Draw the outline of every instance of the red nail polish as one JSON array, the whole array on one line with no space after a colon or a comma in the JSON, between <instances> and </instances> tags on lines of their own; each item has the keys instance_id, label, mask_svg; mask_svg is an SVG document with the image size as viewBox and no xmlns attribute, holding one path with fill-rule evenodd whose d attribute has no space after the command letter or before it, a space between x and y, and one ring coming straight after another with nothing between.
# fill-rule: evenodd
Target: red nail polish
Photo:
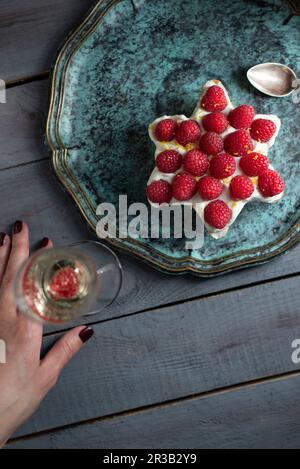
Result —
<instances>
[{"instance_id":1,"label":"red nail polish","mask_svg":"<svg viewBox=\"0 0 300 469\"><path fill-rule=\"evenodd\" d=\"M42 248L47 246L49 242L49 238L45 237L41 242L41 246Z\"/></svg>"},{"instance_id":2,"label":"red nail polish","mask_svg":"<svg viewBox=\"0 0 300 469\"><path fill-rule=\"evenodd\" d=\"M6 233L1 232L0 235L0 246L3 246L6 242L6 237L7 237Z\"/></svg>"},{"instance_id":3,"label":"red nail polish","mask_svg":"<svg viewBox=\"0 0 300 469\"><path fill-rule=\"evenodd\" d=\"M79 336L82 342L85 343L94 335L94 330L90 327L86 327L86 328L82 330L79 334Z\"/></svg>"},{"instance_id":4,"label":"red nail polish","mask_svg":"<svg viewBox=\"0 0 300 469\"><path fill-rule=\"evenodd\" d=\"M23 226L23 222L21 221L16 221L13 228L13 233L16 234L20 233L22 230Z\"/></svg>"}]
</instances>

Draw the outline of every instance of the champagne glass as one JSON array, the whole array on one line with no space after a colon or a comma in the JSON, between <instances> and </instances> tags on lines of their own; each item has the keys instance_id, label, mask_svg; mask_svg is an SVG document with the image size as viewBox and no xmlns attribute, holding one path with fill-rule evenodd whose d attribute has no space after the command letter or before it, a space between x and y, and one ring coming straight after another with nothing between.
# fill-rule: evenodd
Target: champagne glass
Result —
<instances>
[{"instance_id":1,"label":"champagne glass","mask_svg":"<svg viewBox=\"0 0 300 469\"><path fill-rule=\"evenodd\" d=\"M115 253L104 244L96 241L84 241L67 247L61 247L49 249L41 249L27 259L17 274L14 287L16 305L21 312L42 323L61 324L74 320L83 315L99 314L117 298L122 284L122 267Z\"/></svg>"}]
</instances>

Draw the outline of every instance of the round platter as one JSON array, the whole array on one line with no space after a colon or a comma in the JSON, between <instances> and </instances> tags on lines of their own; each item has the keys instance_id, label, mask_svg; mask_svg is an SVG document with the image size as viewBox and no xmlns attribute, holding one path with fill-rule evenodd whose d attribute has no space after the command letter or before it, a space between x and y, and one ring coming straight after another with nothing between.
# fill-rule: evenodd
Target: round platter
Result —
<instances>
[{"instance_id":1,"label":"round platter","mask_svg":"<svg viewBox=\"0 0 300 469\"><path fill-rule=\"evenodd\" d=\"M99 218L95 213L100 202L107 202L117 205L120 194L128 194L128 204L135 202L146 202L145 187L153 166L154 147L148 136L148 126L157 116L179 114L190 115L203 85L208 79L220 79L226 87L234 104L251 103L260 114L277 114L282 121L282 129L269 154L270 163L283 175L286 182L285 196L278 204L248 204L224 238L216 240L205 234L205 245L199 250L185 251L185 239L108 239L111 245L136 255L157 268L172 273L192 273L205 277L264 262L284 252L296 244L300 236L300 212L299 183L300 137L299 132L300 104L295 104L290 97L283 99L269 98L254 90L246 80L246 71L255 64L265 62L281 62L300 72L300 16L289 17L290 11L286 3L279 0L268 2L229 0L218 2L202 0L103 0L98 2L75 32L71 34L59 53L53 72L51 101L47 127L47 135L57 176L74 199L89 225L95 229Z\"/></svg>"}]
</instances>

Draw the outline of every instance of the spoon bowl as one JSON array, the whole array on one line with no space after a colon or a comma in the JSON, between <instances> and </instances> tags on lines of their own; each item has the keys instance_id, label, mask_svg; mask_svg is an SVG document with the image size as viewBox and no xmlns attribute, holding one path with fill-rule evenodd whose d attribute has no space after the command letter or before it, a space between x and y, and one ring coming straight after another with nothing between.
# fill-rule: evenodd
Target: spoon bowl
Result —
<instances>
[{"instance_id":1,"label":"spoon bowl","mask_svg":"<svg viewBox=\"0 0 300 469\"><path fill-rule=\"evenodd\" d=\"M250 68L247 73L247 77L250 83L257 89L263 93L273 97L284 97L289 95L295 91L296 85L292 84L298 79L294 71L285 65L278 63L263 63Z\"/></svg>"}]
</instances>

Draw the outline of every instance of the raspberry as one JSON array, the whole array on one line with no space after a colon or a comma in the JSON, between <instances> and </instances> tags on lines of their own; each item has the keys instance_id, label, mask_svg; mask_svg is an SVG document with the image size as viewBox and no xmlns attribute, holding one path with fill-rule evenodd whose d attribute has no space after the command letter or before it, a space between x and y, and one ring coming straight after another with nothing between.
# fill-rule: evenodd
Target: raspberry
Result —
<instances>
[{"instance_id":1,"label":"raspberry","mask_svg":"<svg viewBox=\"0 0 300 469\"><path fill-rule=\"evenodd\" d=\"M158 181L153 181L147 188L147 196L148 198L151 202L160 204L165 203L169 203L172 197L172 188L170 184L166 181L162 180L156 180Z\"/></svg>"},{"instance_id":2,"label":"raspberry","mask_svg":"<svg viewBox=\"0 0 300 469\"><path fill-rule=\"evenodd\" d=\"M178 126L175 135L176 139L181 145L185 146L189 143L194 143L200 138L201 134L200 128L197 122L192 120L185 120L187 121L182 121Z\"/></svg>"},{"instance_id":3,"label":"raspberry","mask_svg":"<svg viewBox=\"0 0 300 469\"><path fill-rule=\"evenodd\" d=\"M204 210L204 218L207 223L213 227L219 229L223 229L229 222L232 216L232 212L226 203L221 200L214 200L207 205Z\"/></svg>"},{"instance_id":4,"label":"raspberry","mask_svg":"<svg viewBox=\"0 0 300 469\"><path fill-rule=\"evenodd\" d=\"M227 106L227 100L224 91L221 87L215 85L210 87L209 87L202 99L201 104L202 108L209 112L219 111L223 111Z\"/></svg>"},{"instance_id":5,"label":"raspberry","mask_svg":"<svg viewBox=\"0 0 300 469\"><path fill-rule=\"evenodd\" d=\"M224 143L225 151L230 154L236 156L242 156L252 151L254 147L249 132L243 129L234 131L228 135L225 139Z\"/></svg>"},{"instance_id":6,"label":"raspberry","mask_svg":"<svg viewBox=\"0 0 300 469\"><path fill-rule=\"evenodd\" d=\"M236 176L231 180L230 187L230 194L232 199L235 200L243 200L247 199L253 194L254 190L254 186L250 178L246 176Z\"/></svg>"},{"instance_id":7,"label":"raspberry","mask_svg":"<svg viewBox=\"0 0 300 469\"><path fill-rule=\"evenodd\" d=\"M161 172L166 173L173 173L177 171L180 167L182 163L182 157L179 152L178 152L174 150L165 150L157 155L156 161L156 165Z\"/></svg>"},{"instance_id":8,"label":"raspberry","mask_svg":"<svg viewBox=\"0 0 300 469\"><path fill-rule=\"evenodd\" d=\"M250 128L254 118L254 109L252 106L246 105L240 105L231 111L228 117L228 118L230 125L236 129L248 129Z\"/></svg>"},{"instance_id":9,"label":"raspberry","mask_svg":"<svg viewBox=\"0 0 300 469\"><path fill-rule=\"evenodd\" d=\"M252 124L250 132L253 139L259 142L263 143L267 142L272 138L276 131L276 126L273 121L266 119L256 119Z\"/></svg>"},{"instance_id":10,"label":"raspberry","mask_svg":"<svg viewBox=\"0 0 300 469\"><path fill-rule=\"evenodd\" d=\"M225 115L220 112L215 112L208 114L203 117L202 123L206 131L211 131L216 133L219 134L223 133L227 128L229 124L227 119Z\"/></svg>"},{"instance_id":11,"label":"raspberry","mask_svg":"<svg viewBox=\"0 0 300 469\"><path fill-rule=\"evenodd\" d=\"M223 184L217 179L213 177L209 176L204 176L206 177L201 178L199 182L198 183L198 190L200 195L203 200L211 200L215 199L220 196L223 190Z\"/></svg>"},{"instance_id":12,"label":"raspberry","mask_svg":"<svg viewBox=\"0 0 300 469\"><path fill-rule=\"evenodd\" d=\"M55 300L66 299L70 299L75 297L78 291L79 287L79 280L76 273L72 267L67 266L59 269L54 275L50 282L49 288L51 297Z\"/></svg>"},{"instance_id":13,"label":"raspberry","mask_svg":"<svg viewBox=\"0 0 300 469\"><path fill-rule=\"evenodd\" d=\"M186 153L185 157L184 158L184 167L185 171L186 171L194 176L201 176L207 172L209 166L209 162L207 156L199 150L195 149L193 149Z\"/></svg>"},{"instance_id":14,"label":"raspberry","mask_svg":"<svg viewBox=\"0 0 300 469\"><path fill-rule=\"evenodd\" d=\"M249 154L242 157L239 164L243 172L248 176L253 177L258 176L268 169L269 163L267 156L264 155L259 153L254 152Z\"/></svg>"},{"instance_id":15,"label":"raspberry","mask_svg":"<svg viewBox=\"0 0 300 469\"><path fill-rule=\"evenodd\" d=\"M206 132L201 138L199 142L199 146L201 150L205 153L209 155L215 155L219 153L223 150L224 146L223 139L217 133L213 132Z\"/></svg>"},{"instance_id":16,"label":"raspberry","mask_svg":"<svg viewBox=\"0 0 300 469\"><path fill-rule=\"evenodd\" d=\"M212 159L210 163L210 174L216 178L219 179L224 179L229 177L233 175L236 169L236 163L234 158L230 155L226 153L221 153Z\"/></svg>"},{"instance_id":17,"label":"raspberry","mask_svg":"<svg viewBox=\"0 0 300 469\"><path fill-rule=\"evenodd\" d=\"M194 178L190 175L186 173L180 173L182 174L178 174L174 177L172 185L173 189L173 195L177 200L182 201L188 200L190 199L195 195L197 184Z\"/></svg>"},{"instance_id":18,"label":"raspberry","mask_svg":"<svg viewBox=\"0 0 300 469\"><path fill-rule=\"evenodd\" d=\"M279 174L275 171L271 170L267 170L259 176L258 183L259 190L260 190L264 197L272 197L279 194L284 191L285 185L283 180Z\"/></svg>"},{"instance_id":19,"label":"raspberry","mask_svg":"<svg viewBox=\"0 0 300 469\"><path fill-rule=\"evenodd\" d=\"M156 125L155 132L154 131L155 136L158 141L170 141L174 139L177 126L176 122L174 120L170 119L165 119L163 120L162 120Z\"/></svg>"}]
</instances>

